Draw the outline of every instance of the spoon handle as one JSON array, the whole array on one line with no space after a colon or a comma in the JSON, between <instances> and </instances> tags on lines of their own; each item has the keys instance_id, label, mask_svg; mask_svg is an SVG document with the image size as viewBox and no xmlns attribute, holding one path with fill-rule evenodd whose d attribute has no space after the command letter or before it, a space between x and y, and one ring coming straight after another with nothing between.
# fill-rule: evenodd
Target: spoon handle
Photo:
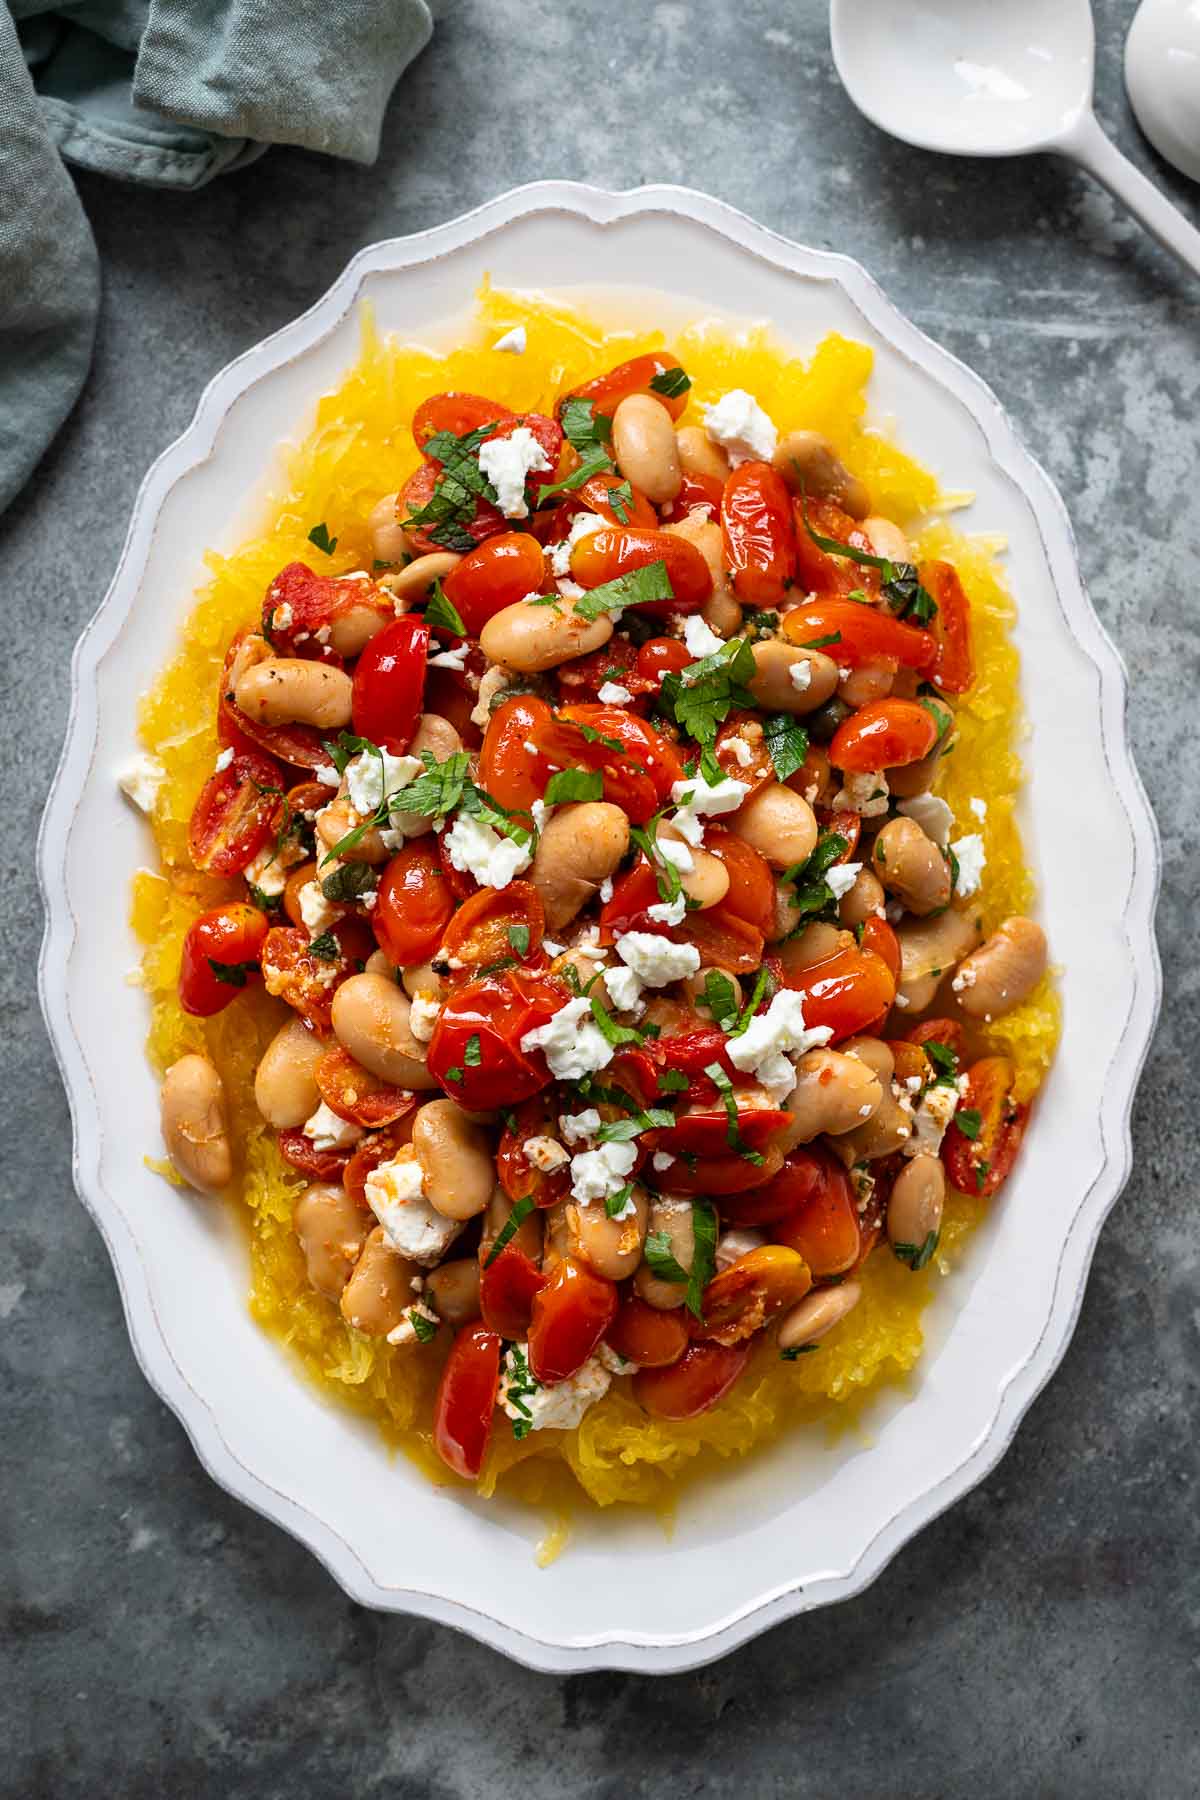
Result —
<instances>
[{"instance_id":1,"label":"spoon handle","mask_svg":"<svg viewBox=\"0 0 1200 1800\"><path fill-rule=\"evenodd\" d=\"M1093 114L1088 110L1056 147L1076 161L1097 179L1136 216L1152 235L1196 274L1200 276L1200 233L1140 170L1118 150L1102 129Z\"/></svg>"}]
</instances>

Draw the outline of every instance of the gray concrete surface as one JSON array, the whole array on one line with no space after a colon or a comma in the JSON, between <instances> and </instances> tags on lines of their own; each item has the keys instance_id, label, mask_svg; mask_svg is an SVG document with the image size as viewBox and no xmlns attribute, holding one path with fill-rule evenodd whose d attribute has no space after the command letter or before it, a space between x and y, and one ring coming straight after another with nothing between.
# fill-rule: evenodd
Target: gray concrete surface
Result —
<instances>
[{"instance_id":1,"label":"gray concrete surface","mask_svg":"<svg viewBox=\"0 0 1200 1800\"><path fill-rule=\"evenodd\" d=\"M105 262L106 298L93 379L81 405L0 531L8 641L2 710L12 871L0 922L0 982L7 1049L0 1252L0 1744L0 1793L7 1799L180 1796L248 1800L380 1794L442 1800L488 1795L941 1796L1187 1796L1199 1790L1196 1421L1197 790L1195 579L1200 548L1196 447L1200 290L1082 177L1049 161L956 165L888 144L849 109L828 61L822 0L709 6L441 0L436 38L396 97L378 167L364 172L285 152L189 198L81 184ZM707 1672L657 1683L619 1676L542 1679L444 1630L365 1613L348 1602L304 1551L214 1488L134 1366L107 1257L71 1191L67 1117L33 994L40 920L30 852L63 727L72 642L109 580L138 481L218 366L310 303L362 242L438 222L510 184L553 174L624 186L659 177L707 188L784 232L859 256L907 311L990 380L1069 500L1094 600L1130 665L1132 738L1164 832L1166 1008L1135 1116L1137 1170L1101 1242L1076 1339L993 1479L924 1533L857 1602L785 1626ZM1196 217L1200 195L1159 166L1135 131L1120 85L1120 48L1134 0L1100 0L1100 113L1132 156Z\"/></svg>"}]
</instances>

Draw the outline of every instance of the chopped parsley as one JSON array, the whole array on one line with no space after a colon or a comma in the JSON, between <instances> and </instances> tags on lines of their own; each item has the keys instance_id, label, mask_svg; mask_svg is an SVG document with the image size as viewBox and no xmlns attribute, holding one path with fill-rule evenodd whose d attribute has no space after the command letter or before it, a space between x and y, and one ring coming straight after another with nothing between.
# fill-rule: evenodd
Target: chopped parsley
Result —
<instances>
[{"instance_id":1,"label":"chopped parsley","mask_svg":"<svg viewBox=\"0 0 1200 1800\"><path fill-rule=\"evenodd\" d=\"M781 1360L794 1361L802 1355L818 1350L820 1346L816 1343L810 1343L792 1346L780 1352Z\"/></svg>"},{"instance_id":2,"label":"chopped parsley","mask_svg":"<svg viewBox=\"0 0 1200 1800\"><path fill-rule=\"evenodd\" d=\"M940 1235L939 1230L932 1230L921 1245L902 1243L892 1244L893 1252L897 1259L907 1264L912 1272L918 1272L926 1267L936 1252Z\"/></svg>"},{"instance_id":3,"label":"chopped parsley","mask_svg":"<svg viewBox=\"0 0 1200 1800\"><path fill-rule=\"evenodd\" d=\"M603 774L599 771L572 769L558 770L551 776L546 788L544 798L547 805L584 801L601 800L603 792Z\"/></svg>"},{"instance_id":4,"label":"chopped parsley","mask_svg":"<svg viewBox=\"0 0 1200 1800\"><path fill-rule=\"evenodd\" d=\"M425 623L432 628L439 627L458 637L464 637L468 634L463 619L454 605L445 595L440 579L434 581L431 594L424 613Z\"/></svg>"},{"instance_id":5,"label":"chopped parsley","mask_svg":"<svg viewBox=\"0 0 1200 1800\"><path fill-rule=\"evenodd\" d=\"M958 1074L959 1058L952 1048L937 1040L929 1039L920 1045L941 1080L953 1080Z\"/></svg>"},{"instance_id":6,"label":"chopped parsley","mask_svg":"<svg viewBox=\"0 0 1200 1800\"><path fill-rule=\"evenodd\" d=\"M330 537L326 523L322 522L314 526L308 533L308 541L328 556L332 556L336 550L338 541L337 537Z\"/></svg>"},{"instance_id":7,"label":"chopped parsley","mask_svg":"<svg viewBox=\"0 0 1200 1800\"><path fill-rule=\"evenodd\" d=\"M219 983L240 989L245 987L248 976L259 971L259 963L252 961L230 963L209 957L205 959L212 974Z\"/></svg>"},{"instance_id":8,"label":"chopped parsley","mask_svg":"<svg viewBox=\"0 0 1200 1800\"><path fill-rule=\"evenodd\" d=\"M739 1125L739 1115L736 1095L730 1078L720 1063L715 1062L705 1067L704 1072L717 1089L725 1109L727 1119L726 1140L731 1150L744 1159L756 1166L762 1166L764 1159L760 1153L750 1150L742 1136Z\"/></svg>"},{"instance_id":9,"label":"chopped parsley","mask_svg":"<svg viewBox=\"0 0 1200 1800\"><path fill-rule=\"evenodd\" d=\"M507 1355L508 1370L504 1379L504 1400L521 1415L512 1422L513 1437L522 1441L533 1428L532 1416L526 1398L540 1390L541 1385L532 1374L524 1351L519 1344L512 1344Z\"/></svg>"},{"instance_id":10,"label":"chopped parsley","mask_svg":"<svg viewBox=\"0 0 1200 1800\"><path fill-rule=\"evenodd\" d=\"M527 1195L515 1201L508 1219L497 1235L483 1265L485 1269L492 1265L511 1241L525 1218L533 1211L534 1203L532 1195Z\"/></svg>"},{"instance_id":11,"label":"chopped parsley","mask_svg":"<svg viewBox=\"0 0 1200 1800\"><path fill-rule=\"evenodd\" d=\"M763 724L764 739L778 780L784 782L802 767L808 754L809 742L807 730L791 715L779 714L766 719Z\"/></svg>"},{"instance_id":12,"label":"chopped parsley","mask_svg":"<svg viewBox=\"0 0 1200 1800\"><path fill-rule=\"evenodd\" d=\"M982 1124L982 1115L979 1110L971 1108L961 1108L955 1113L954 1122L963 1136L973 1141L978 1139Z\"/></svg>"},{"instance_id":13,"label":"chopped parsley","mask_svg":"<svg viewBox=\"0 0 1200 1800\"><path fill-rule=\"evenodd\" d=\"M446 549L462 553L476 548L476 540L466 527L474 517L480 498L496 505L497 493L480 470L478 455L480 445L496 430L496 422L492 422L460 437L448 432L435 433L421 448L425 456L441 464L430 499L401 522L403 528L418 528L433 542Z\"/></svg>"},{"instance_id":14,"label":"chopped parsley","mask_svg":"<svg viewBox=\"0 0 1200 1800\"><path fill-rule=\"evenodd\" d=\"M829 869L849 848L849 841L838 832L826 832L821 835L815 848L804 864L794 866L783 873L781 881L795 883L793 903L799 910L799 920L790 935L794 935L808 923L836 905L834 894L825 877Z\"/></svg>"},{"instance_id":15,"label":"chopped parsley","mask_svg":"<svg viewBox=\"0 0 1200 1800\"><path fill-rule=\"evenodd\" d=\"M463 1057L464 1065L468 1067L479 1067L482 1061L482 1055L481 1040L479 1034L470 1034L465 1047Z\"/></svg>"},{"instance_id":16,"label":"chopped parsley","mask_svg":"<svg viewBox=\"0 0 1200 1800\"><path fill-rule=\"evenodd\" d=\"M711 747L715 740L717 728L734 708L753 710L757 704L747 685L755 676L756 666L750 645L744 638L731 638L715 653L665 677L661 686L662 706L686 733L701 744Z\"/></svg>"},{"instance_id":17,"label":"chopped parsley","mask_svg":"<svg viewBox=\"0 0 1200 1800\"><path fill-rule=\"evenodd\" d=\"M512 950L518 958L527 956L530 948L530 929L528 925L518 924L507 927L507 940Z\"/></svg>"},{"instance_id":18,"label":"chopped parsley","mask_svg":"<svg viewBox=\"0 0 1200 1800\"><path fill-rule=\"evenodd\" d=\"M653 377L649 384L650 391L668 398L675 398L687 392L692 386L691 380L682 367L674 366L662 370Z\"/></svg>"},{"instance_id":19,"label":"chopped parsley","mask_svg":"<svg viewBox=\"0 0 1200 1800\"><path fill-rule=\"evenodd\" d=\"M671 600L674 596L665 561L660 559L591 589L573 603L576 616L590 622L606 613L622 613L625 608L648 603Z\"/></svg>"}]
</instances>

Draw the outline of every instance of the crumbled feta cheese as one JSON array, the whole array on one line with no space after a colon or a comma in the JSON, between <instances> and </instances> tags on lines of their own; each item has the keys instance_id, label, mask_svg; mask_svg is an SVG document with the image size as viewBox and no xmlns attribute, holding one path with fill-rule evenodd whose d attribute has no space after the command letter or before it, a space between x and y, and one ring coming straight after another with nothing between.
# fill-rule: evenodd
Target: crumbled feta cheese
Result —
<instances>
[{"instance_id":1,"label":"crumbled feta cheese","mask_svg":"<svg viewBox=\"0 0 1200 1800\"><path fill-rule=\"evenodd\" d=\"M427 1341L419 1337L414 1320L414 1315L427 1321L436 1329L441 1323L440 1315L423 1300L407 1310L398 1324L386 1334L386 1340L390 1345L397 1346L407 1345Z\"/></svg>"},{"instance_id":2,"label":"crumbled feta cheese","mask_svg":"<svg viewBox=\"0 0 1200 1800\"><path fill-rule=\"evenodd\" d=\"M937 1155L946 1130L954 1116L960 1097L956 1086L940 1083L930 1087L915 1110L911 1137L903 1147L906 1157L921 1154Z\"/></svg>"},{"instance_id":3,"label":"crumbled feta cheese","mask_svg":"<svg viewBox=\"0 0 1200 1800\"><path fill-rule=\"evenodd\" d=\"M681 892L674 900L654 903L647 908L647 917L657 922L671 926L676 926L682 923L686 914L686 896Z\"/></svg>"},{"instance_id":4,"label":"crumbled feta cheese","mask_svg":"<svg viewBox=\"0 0 1200 1800\"><path fill-rule=\"evenodd\" d=\"M749 784L727 776L711 784L702 773L672 784L671 800L684 811L706 816L721 816L737 810L749 791Z\"/></svg>"},{"instance_id":5,"label":"crumbled feta cheese","mask_svg":"<svg viewBox=\"0 0 1200 1800\"><path fill-rule=\"evenodd\" d=\"M858 862L834 864L826 871L825 880L836 901L840 901L854 886L863 865Z\"/></svg>"},{"instance_id":6,"label":"crumbled feta cheese","mask_svg":"<svg viewBox=\"0 0 1200 1800\"><path fill-rule=\"evenodd\" d=\"M944 850L948 843L953 820L952 809L939 797L926 793L898 802L897 810L900 814L914 821L931 841Z\"/></svg>"},{"instance_id":7,"label":"crumbled feta cheese","mask_svg":"<svg viewBox=\"0 0 1200 1800\"><path fill-rule=\"evenodd\" d=\"M310 881L301 886L297 897L303 924L310 934L310 939L318 937L339 917L339 908L326 899L318 882Z\"/></svg>"},{"instance_id":8,"label":"crumbled feta cheese","mask_svg":"<svg viewBox=\"0 0 1200 1800\"><path fill-rule=\"evenodd\" d=\"M977 978L977 971L972 967L963 965L952 978L951 987L954 992L960 993L975 985Z\"/></svg>"},{"instance_id":9,"label":"crumbled feta cheese","mask_svg":"<svg viewBox=\"0 0 1200 1800\"><path fill-rule=\"evenodd\" d=\"M435 992L419 992L412 1001L409 1020L409 1028L412 1036L419 1042L429 1042L432 1038L435 1026L442 1009L441 1003Z\"/></svg>"},{"instance_id":10,"label":"crumbled feta cheese","mask_svg":"<svg viewBox=\"0 0 1200 1800\"><path fill-rule=\"evenodd\" d=\"M723 1271L743 1256L762 1246L766 1240L760 1231L746 1226L725 1231L719 1238L715 1251L715 1263L718 1271Z\"/></svg>"},{"instance_id":11,"label":"crumbled feta cheese","mask_svg":"<svg viewBox=\"0 0 1200 1800\"><path fill-rule=\"evenodd\" d=\"M587 1108L577 1114L559 1116L559 1128L563 1136L569 1144L585 1142L594 1136L600 1127L601 1121L600 1114L596 1108Z\"/></svg>"},{"instance_id":12,"label":"crumbled feta cheese","mask_svg":"<svg viewBox=\"0 0 1200 1800\"><path fill-rule=\"evenodd\" d=\"M607 1142L575 1154L571 1160L571 1189L573 1197L582 1204L604 1200L620 1191L628 1182L638 1156L636 1142Z\"/></svg>"},{"instance_id":13,"label":"crumbled feta cheese","mask_svg":"<svg viewBox=\"0 0 1200 1800\"><path fill-rule=\"evenodd\" d=\"M955 888L959 897L968 897L978 891L986 862L983 840L981 834L971 834L954 841L950 846L951 852L958 862L958 871Z\"/></svg>"},{"instance_id":14,"label":"crumbled feta cheese","mask_svg":"<svg viewBox=\"0 0 1200 1800\"><path fill-rule=\"evenodd\" d=\"M579 996L568 1002L544 1025L524 1034L520 1042L522 1051L543 1050L552 1075L559 1080L574 1080L607 1067L615 1053L592 1017L590 1002L587 996Z\"/></svg>"},{"instance_id":15,"label":"crumbled feta cheese","mask_svg":"<svg viewBox=\"0 0 1200 1800\"><path fill-rule=\"evenodd\" d=\"M599 888L599 897L602 903L606 904L612 900L614 891L614 884L611 876L607 876L602 881Z\"/></svg>"},{"instance_id":16,"label":"crumbled feta cheese","mask_svg":"<svg viewBox=\"0 0 1200 1800\"><path fill-rule=\"evenodd\" d=\"M603 972L603 981L611 1004L619 1011L631 1011L639 1007L641 1000L642 984L632 969L625 966L607 967Z\"/></svg>"},{"instance_id":17,"label":"crumbled feta cheese","mask_svg":"<svg viewBox=\"0 0 1200 1800\"><path fill-rule=\"evenodd\" d=\"M700 951L692 944L677 944L662 934L635 931L624 933L616 942L617 954L644 984L651 987L661 987L695 973L700 965Z\"/></svg>"},{"instance_id":18,"label":"crumbled feta cheese","mask_svg":"<svg viewBox=\"0 0 1200 1800\"><path fill-rule=\"evenodd\" d=\"M605 681L597 691L597 697L600 703L608 705L623 705L631 701L633 697L629 689L619 683L611 681Z\"/></svg>"},{"instance_id":19,"label":"crumbled feta cheese","mask_svg":"<svg viewBox=\"0 0 1200 1800\"><path fill-rule=\"evenodd\" d=\"M514 327L497 339L492 347L494 351L517 355L525 354L527 346L527 328L523 323Z\"/></svg>"},{"instance_id":20,"label":"crumbled feta cheese","mask_svg":"<svg viewBox=\"0 0 1200 1800\"><path fill-rule=\"evenodd\" d=\"M888 811L889 786L882 770L869 772L844 774L844 786L835 796L832 803L833 810L852 810L864 817L880 816Z\"/></svg>"},{"instance_id":21,"label":"crumbled feta cheese","mask_svg":"<svg viewBox=\"0 0 1200 1800\"><path fill-rule=\"evenodd\" d=\"M749 460L770 461L777 447L778 435L775 425L751 394L741 389L734 389L704 408L704 426L710 439L725 448L733 468Z\"/></svg>"},{"instance_id":22,"label":"crumbled feta cheese","mask_svg":"<svg viewBox=\"0 0 1200 1800\"><path fill-rule=\"evenodd\" d=\"M347 796L355 811L364 816L374 813L380 806L385 796L395 796L424 770L419 758L411 756L394 756L382 748L378 754L363 752L347 764L345 772Z\"/></svg>"},{"instance_id":23,"label":"crumbled feta cheese","mask_svg":"<svg viewBox=\"0 0 1200 1800\"><path fill-rule=\"evenodd\" d=\"M752 748L741 736L734 734L726 739L723 748L732 755L735 761L744 768L750 766L754 760Z\"/></svg>"},{"instance_id":24,"label":"crumbled feta cheese","mask_svg":"<svg viewBox=\"0 0 1200 1800\"><path fill-rule=\"evenodd\" d=\"M659 1150L652 1153L652 1166L657 1173L664 1173L677 1161L676 1156L669 1152Z\"/></svg>"},{"instance_id":25,"label":"crumbled feta cheese","mask_svg":"<svg viewBox=\"0 0 1200 1800\"><path fill-rule=\"evenodd\" d=\"M272 628L284 632L288 631L294 623L294 609L290 602L286 602L273 609L271 622Z\"/></svg>"},{"instance_id":26,"label":"crumbled feta cheese","mask_svg":"<svg viewBox=\"0 0 1200 1800\"><path fill-rule=\"evenodd\" d=\"M972 797L969 802L970 808L975 817L981 821L986 818L988 809L986 801L978 797Z\"/></svg>"},{"instance_id":27,"label":"crumbled feta cheese","mask_svg":"<svg viewBox=\"0 0 1200 1800\"><path fill-rule=\"evenodd\" d=\"M288 876L288 870L306 859L306 851L293 841L288 839L277 853L273 842L264 847L243 871L246 881L267 897L276 897L284 891Z\"/></svg>"},{"instance_id":28,"label":"crumbled feta cheese","mask_svg":"<svg viewBox=\"0 0 1200 1800\"><path fill-rule=\"evenodd\" d=\"M526 478L532 472L549 472L552 466L546 453L528 427L520 426L507 435L490 439L480 446L478 457L480 471L495 489L500 511L508 518L526 518L528 514L525 492Z\"/></svg>"},{"instance_id":29,"label":"crumbled feta cheese","mask_svg":"<svg viewBox=\"0 0 1200 1800\"><path fill-rule=\"evenodd\" d=\"M583 539L608 528L608 522L599 514L586 509L577 513L572 519L565 538L547 546L546 551L552 573L565 581L570 576L570 556L574 545Z\"/></svg>"},{"instance_id":30,"label":"crumbled feta cheese","mask_svg":"<svg viewBox=\"0 0 1200 1800\"><path fill-rule=\"evenodd\" d=\"M726 640L715 633L699 614L691 614L685 620L683 633L685 646L692 657L697 660L701 660L718 652L723 648Z\"/></svg>"},{"instance_id":31,"label":"crumbled feta cheese","mask_svg":"<svg viewBox=\"0 0 1200 1800\"><path fill-rule=\"evenodd\" d=\"M313 774L317 782L325 786L335 789L340 786L340 776L335 766L331 764L322 764L313 769Z\"/></svg>"},{"instance_id":32,"label":"crumbled feta cheese","mask_svg":"<svg viewBox=\"0 0 1200 1800\"><path fill-rule=\"evenodd\" d=\"M807 660L798 660L789 666L789 680L794 689L799 693L804 693L810 688L812 676L812 666Z\"/></svg>"},{"instance_id":33,"label":"crumbled feta cheese","mask_svg":"<svg viewBox=\"0 0 1200 1800\"><path fill-rule=\"evenodd\" d=\"M783 1099L796 1085L796 1074L788 1055L800 1055L809 1049L829 1042L833 1034L831 1028L824 1026L809 1028L804 1021L803 997L799 992L784 989L774 995L766 1011L754 1016L744 1032L728 1040L727 1052L735 1068L754 1076L775 1100Z\"/></svg>"},{"instance_id":34,"label":"crumbled feta cheese","mask_svg":"<svg viewBox=\"0 0 1200 1800\"><path fill-rule=\"evenodd\" d=\"M566 946L556 941L549 938L543 938L542 943L542 947L549 956L556 957L564 953Z\"/></svg>"},{"instance_id":35,"label":"crumbled feta cheese","mask_svg":"<svg viewBox=\"0 0 1200 1800\"><path fill-rule=\"evenodd\" d=\"M118 786L132 804L145 815L153 811L159 790L166 777L165 766L156 758L141 752L117 777Z\"/></svg>"},{"instance_id":36,"label":"crumbled feta cheese","mask_svg":"<svg viewBox=\"0 0 1200 1800\"><path fill-rule=\"evenodd\" d=\"M522 1343L511 1348L505 1356L498 1396L499 1403L510 1419L523 1422L531 1429L572 1429L578 1425L586 1411L607 1393L612 1376L597 1356L590 1357L568 1380L549 1386L533 1383L528 1364L528 1344Z\"/></svg>"},{"instance_id":37,"label":"crumbled feta cheese","mask_svg":"<svg viewBox=\"0 0 1200 1800\"><path fill-rule=\"evenodd\" d=\"M361 1127L340 1117L323 1100L303 1127L303 1134L312 1141L314 1149L321 1151L341 1150L353 1146L364 1135Z\"/></svg>"},{"instance_id":38,"label":"crumbled feta cheese","mask_svg":"<svg viewBox=\"0 0 1200 1800\"><path fill-rule=\"evenodd\" d=\"M544 1173L550 1173L562 1167L568 1160L568 1153L557 1140L545 1135L537 1135L527 1139L523 1146L523 1155L530 1165Z\"/></svg>"},{"instance_id":39,"label":"crumbled feta cheese","mask_svg":"<svg viewBox=\"0 0 1200 1800\"><path fill-rule=\"evenodd\" d=\"M701 847L704 836L704 824L698 816L686 808L680 808L671 818L670 822L691 847Z\"/></svg>"},{"instance_id":40,"label":"crumbled feta cheese","mask_svg":"<svg viewBox=\"0 0 1200 1800\"><path fill-rule=\"evenodd\" d=\"M596 1351L596 1357L613 1376L624 1376L636 1373L639 1367L637 1363L624 1358L605 1342L601 1342Z\"/></svg>"},{"instance_id":41,"label":"crumbled feta cheese","mask_svg":"<svg viewBox=\"0 0 1200 1800\"><path fill-rule=\"evenodd\" d=\"M427 657L428 666L448 669L457 672L465 672L465 660L468 647L465 641L453 648Z\"/></svg>"},{"instance_id":42,"label":"crumbled feta cheese","mask_svg":"<svg viewBox=\"0 0 1200 1800\"><path fill-rule=\"evenodd\" d=\"M502 889L532 864L531 846L501 835L486 823L460 812L443 839L451 863L456 869L473 874L481 886Z\"/></svg>"},{"instance_id":43,"label":"crumbled feta cheese","mask_svg":"<svg viewBox=\"0 0 1200 1800\"><path fill-rule=\"evenodd\" d=\"M691 873L695 867L695 861L690 847L686 842L666 837L660 833L655 835L654 848L657 860L665 864L670 864L682 874Z\"/></svg>"},{"instance_id":44,"label":"crumbled feta cheese","mask_svg":"<svg viewBox=\"0 0 1200 1800\"><path fill-rule=\"evenodd\" d=\"M234 755L232 747L226 747L216 758L214 766L214 772L219 773L223 772L231 765Z\"/></svg>"},{"instance_id":45,"label":"crumbled feta cheese","mask_svg":"<svg viewBox=\"0 0 1200 1800\"><path fill-rule=\"evenodd\" d=\"M534 826L539 833L544 830L548 819L554 807L548 807L544 800L536 797L531 803L530 812Z\"/></svg>"},{"instance_id":46,"label":"crumbled feta cheese","mask_svg":"<svg viewBox=\"0 0 1200 1800\"><path fill-rule=\"evenodd\" d=\"M449 1246L464 1228L464 1223L446 1218L432 1207L424 1195L422 1168L411 1151L408 1155L380 1165L366 1177L365 1192L367 1201L393 1248L423 1266L432 1267L442 1260Z\"/></svg>"}]
</instances>

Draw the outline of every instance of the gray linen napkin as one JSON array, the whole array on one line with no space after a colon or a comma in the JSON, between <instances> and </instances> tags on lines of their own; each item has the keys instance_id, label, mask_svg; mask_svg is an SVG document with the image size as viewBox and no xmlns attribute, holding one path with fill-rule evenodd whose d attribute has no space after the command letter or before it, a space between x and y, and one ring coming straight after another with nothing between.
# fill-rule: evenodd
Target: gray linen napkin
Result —
<instances>
[{"instance_id":1,"label":"gray linen napkin","mask_svg":"<svg viewBox=\"0 0 1200 1800\"><path fill-rule=\"evenodd\" d=\"M55 7L47 0L12 0L0 8L0 510L19 490L75 402L88 370L99 301L99 268L91 231L62 160L124 180L188 189L254 160L272 143L291 144L369 164L377 156L382 118L397 79L428 40L433 26L425 0L140 0L87 0Z\"/></svg>"}]
</instances>

